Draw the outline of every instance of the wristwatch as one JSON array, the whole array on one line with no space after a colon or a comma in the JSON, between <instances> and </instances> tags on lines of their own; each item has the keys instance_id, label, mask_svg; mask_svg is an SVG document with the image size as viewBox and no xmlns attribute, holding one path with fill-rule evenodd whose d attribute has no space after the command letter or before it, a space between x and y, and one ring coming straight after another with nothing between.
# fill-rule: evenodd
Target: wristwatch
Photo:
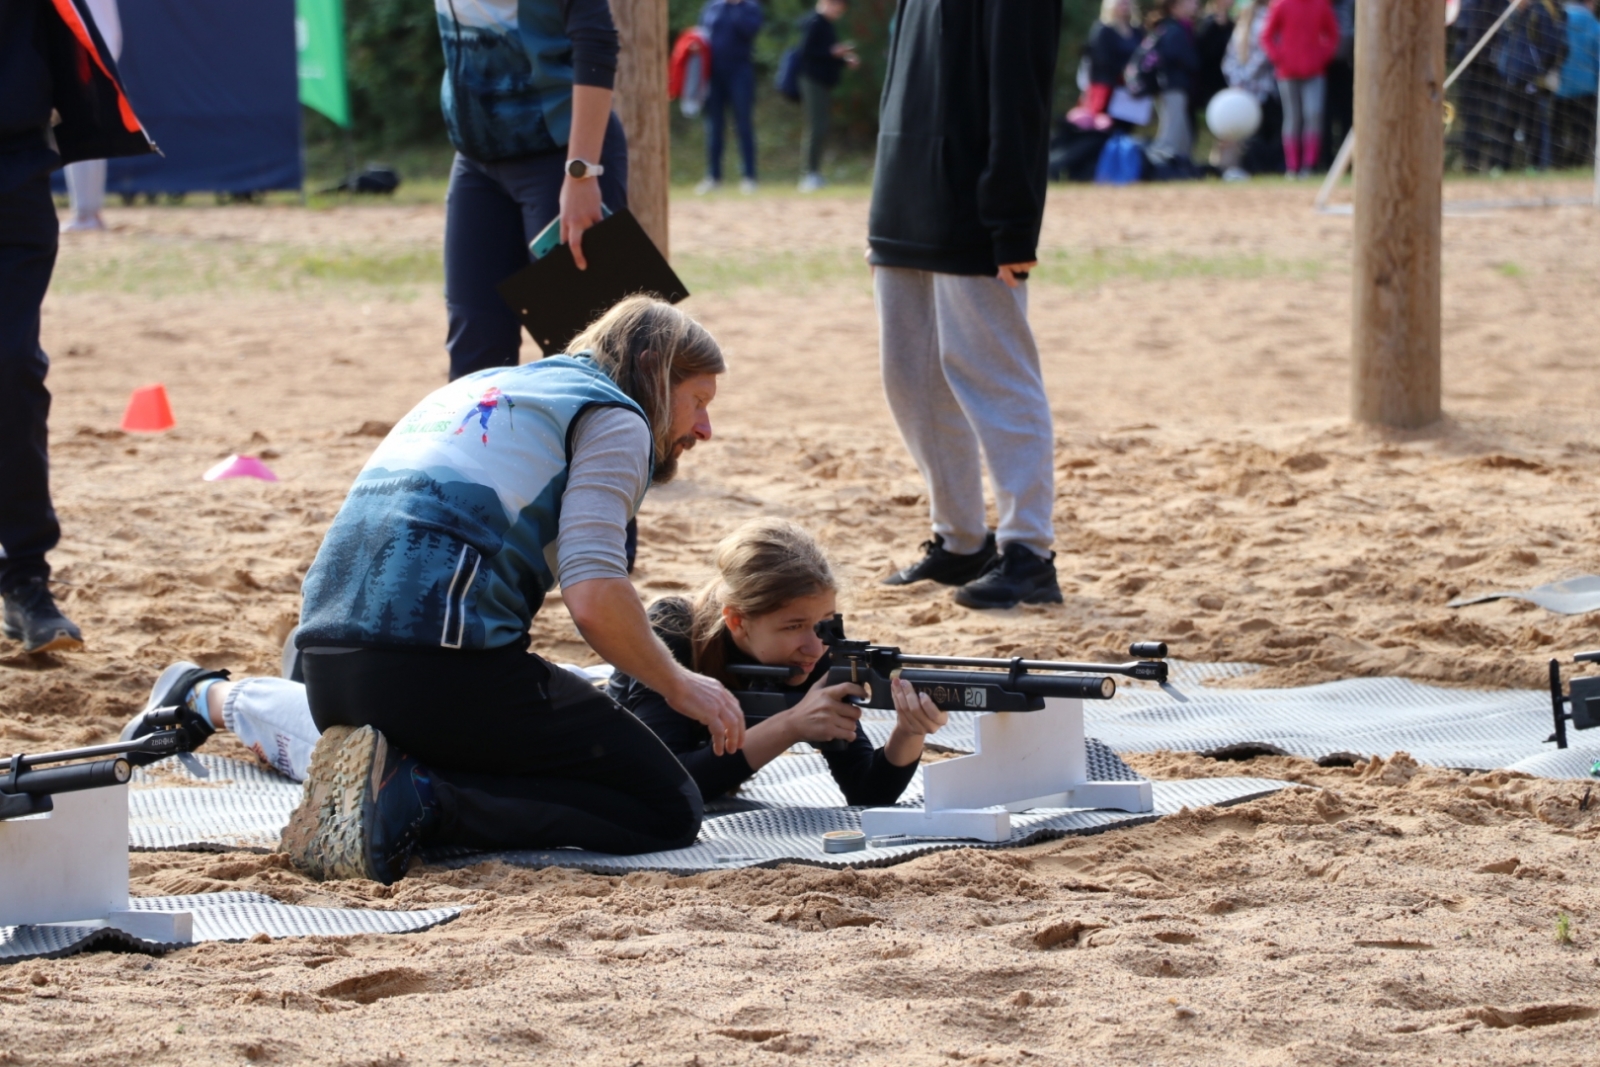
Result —
<instances>
[{"instance_id":1,"label":"wristwatch","mask_svg":"<svg viewBox=\"0 0 1600 1067\"><path fill-rule=\"evenodd\" d=\"M589 162L580 158L573 158L566 163L566 172L569 177L579 180L601 176L604 172L604 167L599 164Z\"/></svg>"}]
</instances>

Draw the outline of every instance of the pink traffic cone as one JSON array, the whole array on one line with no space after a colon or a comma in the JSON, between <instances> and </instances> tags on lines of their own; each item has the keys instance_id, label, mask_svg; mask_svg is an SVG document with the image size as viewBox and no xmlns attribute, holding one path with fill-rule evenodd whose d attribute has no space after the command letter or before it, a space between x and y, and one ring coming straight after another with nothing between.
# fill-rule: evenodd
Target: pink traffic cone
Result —
<instances>
[{"instance_id":1,"label":"pink traffic cone","mask_svg":"<svg viewBox=\"0 0 1600 1067\"><path fill-rule=\"evenodd\" d=\"M206 471L203 475L203 480L212 481L235 478L248 477L274 482L278 480L275 474L259 459L253 456L236 454L230 456Z\"/></svg>"}]
</instances>

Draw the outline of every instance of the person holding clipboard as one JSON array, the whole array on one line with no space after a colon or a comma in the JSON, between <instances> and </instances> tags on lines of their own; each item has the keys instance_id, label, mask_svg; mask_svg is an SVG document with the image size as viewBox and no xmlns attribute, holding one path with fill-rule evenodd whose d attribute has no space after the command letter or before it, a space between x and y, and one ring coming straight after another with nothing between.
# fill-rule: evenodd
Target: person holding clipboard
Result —
<instances>
[{"instance_id":1,"label":"person holding clipboard","mask_svg":"<svg viewBox=\"0 0 1600 1067\"><path fill-rule=\"evenodd\" d=\"M497 286L529 262L529 243L555 219L579 269L586 268L582 233L603 218L604 207L621 208L627 203L627 151L624 131L611 106L619 43L607 0L434 0L446 65L440 100L449 136L457 151L448 188L444 257L450 380L491 367L518 365L522 338L518 316L497 291Z\"/></svg>"}]
</instances>

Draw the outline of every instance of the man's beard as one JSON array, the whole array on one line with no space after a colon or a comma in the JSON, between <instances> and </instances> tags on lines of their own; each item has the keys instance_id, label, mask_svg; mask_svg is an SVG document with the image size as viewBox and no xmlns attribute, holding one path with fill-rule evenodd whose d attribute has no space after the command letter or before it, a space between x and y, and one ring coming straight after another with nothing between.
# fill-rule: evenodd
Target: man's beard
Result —
<instances>
[{"instance_id":1,"label":"man's beard","mask_svg":"<svg viewBox=\"0 0 1600 1067\"><path fill-rule=\"evenodd\" d=\"M665 485L676 476L679 460L683 452L693 448L696 442L695 438L691 436L685 436L675 440L669 450L667 457L656 465L652 478L652 484Z\"/></svg>"}]
</instances>

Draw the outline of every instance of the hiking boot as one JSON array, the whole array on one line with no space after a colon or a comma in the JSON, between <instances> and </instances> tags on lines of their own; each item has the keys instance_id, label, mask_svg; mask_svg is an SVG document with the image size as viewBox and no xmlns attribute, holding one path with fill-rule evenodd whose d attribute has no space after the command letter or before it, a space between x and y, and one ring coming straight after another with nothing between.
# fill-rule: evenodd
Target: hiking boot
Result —
<instances>
[{"instance_id":1,"label":"hiking boot","mask_svg":"<svg viewBox=\"0 0 1600 1067\"><path fill-rule=\"evenodd\" d=\"M47 578L35 577L4 593L3 622L0 627L6 637L22 642L26 653L76 651L83 648L82 634L78 627L60 611L50 591Z\"/></svg>"},{"instance_id":2,"label":"hiking boot","mask_svg":"<svg viewBox=\"0 0 1600 1067\"><path fill-rule=\"evenodd\" d=\"M357 728L333 727L323 733L313 753L302 799L282 833L280 848L297 868L316 879L366 878L388 885L400 879L423 837L437 824L439 813L427 771L415 760L389 745L383 735L368 725Z\"/></svg>"},{"instance_id":3,"label":"hiking boot","mask_svg":"<svg viewBox=\"0 0 1600 1067\"><path fill-rule=\"evenodd\" d=\"M143 737L160 728L148 721L151 713L161 709L179 708L178 725L185 735L187 752L196 749L216 732L205 709L196 710L189 707L189 697L197 684L208 679L225 680L230 677L227 670L208 670L188 661L179 661L170 665L158 676L145 706L121 731L119 740L130 741ZM131 753L126 757L135 765L146 765L163 757L148 753Z\"/></svg>"},{"instance_id":4,"label":"hiking boot","mask_svg":"<svg viewBox=\"0 0 1600 1067\"><path fill-rule=\"evenodd\" d=\"M957 603L968 608L987 609L1011 608L1018 604L1062 603L1062 598L1054 565L1055 553L1045 559L1020 543L1011 543L985 568L982 574L955 591L954 598Z\"/></svg>"},{"instance_id":5,"label":"hiking boot","mask_svg":"<svg viewBox=\"0 0 1600 1067\"><path fill-rule=\"evenodd\" d=\"M937 534L921 545L924 555L919 561L883 579L882 584L899 586L926 580L933 580L942 584L961 586L977 578L996 554L995 533L989 532L981 549L973 554L955 554L944 549L942 536Z\"/></svg>"}]
</instances>

